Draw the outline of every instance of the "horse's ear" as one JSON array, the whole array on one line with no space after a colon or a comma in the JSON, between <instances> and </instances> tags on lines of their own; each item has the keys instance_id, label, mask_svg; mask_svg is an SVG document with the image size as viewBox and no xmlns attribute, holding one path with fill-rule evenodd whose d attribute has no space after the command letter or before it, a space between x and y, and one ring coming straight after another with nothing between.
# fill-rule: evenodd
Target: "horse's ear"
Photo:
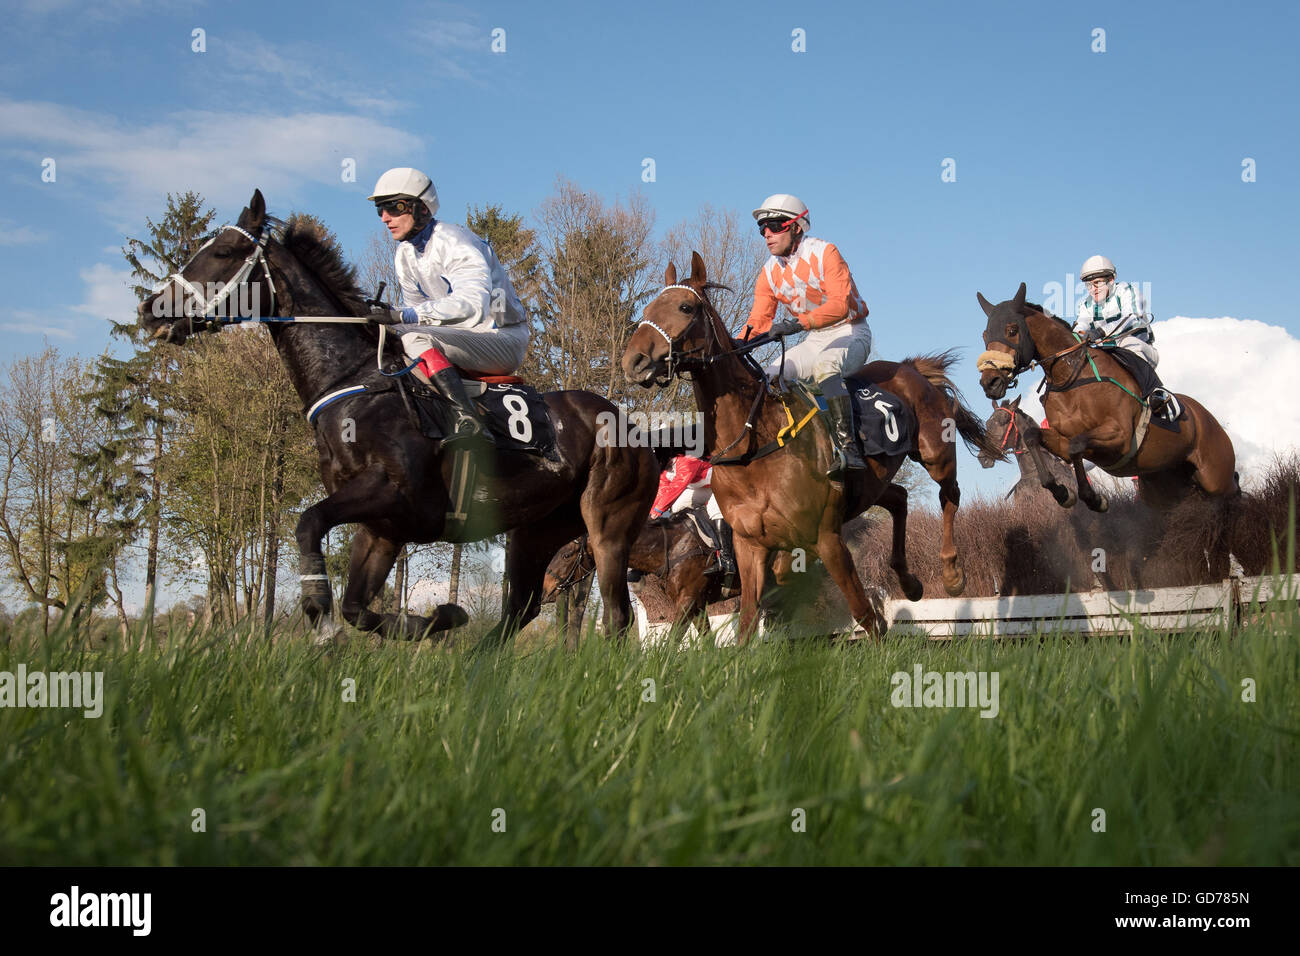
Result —
<instances>
[{"instance_id":1,"label":"horse's ear","mask_svg":"<svg viewBox=\"0 0 1300 956\"><path fill-rule=\"evenodd\" d=\"M1022 311L1025 303L1027 288L1026 283L1022 282L1013 300L1013 304L1014 308L1017 312Z\"/></svg>"},{"instance_id":2,"label":"horse's ear","mask_svg":"<svg viewBox=\"0 0 1300 956\"><path fill-rule=\"evenodd\" d=\"M1006 407L1013 411L1018 410L1021 399L1022 396L1017 395L1015 399L1006 404Z\"/></svg>"},{"instance_id":3,"label":"horse's ear","mask_svg":"<svg viewBox=\"0 0 1300 956\"><path fill-rule=\"evenodd\" d=\"M987 317L991 317L995 307L979 292L977 290L977 299Z\"/></svg>"},{"instance_id":4,"label":"horse's ear","mask_svg":"<svg viewBox=\"0 0 1300 956\"><path fill-rule=\"evenodd\" d=\"M666 269L664 277L664 282L665 286L671 286L677 284L677 271L674 263L670 261Z\"/></svg>"},{"instance_id":5,"label":"horse's ear","mask_svg":"<svg viewBox=\"0 0 1300 956\"><path fill-rule=\"evenodd\" d=\"M707 274L705 265L703 260L698 252L692 250L692 270L689 279L703 283L707 283Z\"/></svg>"},{"instance_id":6,"label":"horse's ear","mask_svg":"<svg viewBox=\"0 0 1300 956\"><path fill-rule=\"evenodd\" d=\"M266 206L264 198L259 189L255 189L249 204L242 212L237 222L238 226L250 232L256 233L261 229L265 221Z\"/></svg>"}]
</instances>

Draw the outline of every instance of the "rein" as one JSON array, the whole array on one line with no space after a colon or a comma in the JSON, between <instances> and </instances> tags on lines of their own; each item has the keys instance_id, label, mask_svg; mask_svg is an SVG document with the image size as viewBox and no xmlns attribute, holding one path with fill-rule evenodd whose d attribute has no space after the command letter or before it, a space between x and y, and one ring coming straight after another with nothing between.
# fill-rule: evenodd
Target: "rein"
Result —
<instances>
[{"instance_id":1,"label":"rein","mask_svg":"<svg viewBox=\"0 0 1300 956\"><path fill-rule=\"evenodd\" d=\"M563 580L557 584L555 590L559 593L566 593L595 572L595 565L594 561L589 569L581 575L575 577L586 556L588 543L588 536L585 532L578 541L576 558Z\"/></svg>"}]
</instances>

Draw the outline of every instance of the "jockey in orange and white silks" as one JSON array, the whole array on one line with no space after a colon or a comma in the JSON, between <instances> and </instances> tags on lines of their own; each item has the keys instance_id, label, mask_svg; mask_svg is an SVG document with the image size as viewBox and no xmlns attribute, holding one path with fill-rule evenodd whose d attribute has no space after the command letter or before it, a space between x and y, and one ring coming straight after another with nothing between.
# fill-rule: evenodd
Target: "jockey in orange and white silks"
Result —
<instances>
[{"instance_id":1,"label":"jockey in orange and white silks","mask_svg":"<svg viewBox=\"0 0 1300 956\"><path fill-rule=\"evenodd\" d=\"M404 307L399 310L376 310L384 316L375 320L394 325L408 357L420 360L419 370L458 407L465 432L490 440L453 367L482 374L503 375L513 374L523 362L529 339L528 317L505 270L490 245L462 225L435 219L440 204L432 181L420 171L406 167L388 170L380 177L371 196L380 217L398 243L394 261Z\"/></svg>"},{"instance_id":2,"label":"jockey in orange and white silks","mask_svg":"<svg viewBox=\"0 0 1300 956\"><path fill-rule=\"evenodd\" d=\"M810 223L808 207L794 195L776 193L752 213L772 255L756 278L754 304L746 327L754 333L769 332L777 337L808 331L807 338L785 352L783 378L818 385L827 402L832 437L840 456L827 475L839 478L843 468L858 470L866 468L853 436L851 401L842 378L859 372L869 361L872 339L866 319L869 311L857 288L847 264L835 244L807 235ZM773 322L779 305L785 305L794 318ZM770 378L782 373L779 359L766 369Z\"/></svg>"},{"instance_id":3,"label":"jockey in orange and white silks","mask_svg":"<svg viewBox=\"0 0 1300 956\"><path fill-rule=\"evenodd\" d=\"M1090 341L1108 340L1142 358L1151 369L1151 373L1138 382L1154 413L1165 413L1167 418L1176 415L1177 409L1171 401L1172 396L1164 389L1154 371L1159 361L1146 302L1137 283L1116 281L1117 273L1114 263L1105 256L1095 255L1085 261L1080 270L1080 278L1087 286L1088 292L1076 306L1074 331Z\"/></svg>"}]
</instances>

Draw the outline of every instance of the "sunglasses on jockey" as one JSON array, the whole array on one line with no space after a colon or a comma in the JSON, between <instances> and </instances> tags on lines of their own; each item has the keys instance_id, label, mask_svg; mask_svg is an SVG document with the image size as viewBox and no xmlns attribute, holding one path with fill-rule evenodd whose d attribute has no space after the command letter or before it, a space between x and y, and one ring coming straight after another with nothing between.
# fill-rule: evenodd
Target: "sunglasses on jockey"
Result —
<instances>
[{"instance_id":1,"label":"sunglasses on jockey","mask_svg":"<svg viewBox=\"0 0 1300 956\"><path fill-rule=\"evenodd\" d=\"M771 217L760 220L757 224L760 234L765 236L770 229L773 235L782 235L787 231L807 213L792 218L782 217Z\"/></svg>"},{"instance_id":2,"label":"sunglasses on jockey","mask_svg":"<svg viewBox=\"0 0 1300 956\"><path fill-rule=\"evenodd\" d=\"M381 216L386 211L391 215L395 217L414 212L416 206L421 200L409 198L398 198L376 203L376 213Z\"/></svg>"}]
</instances>

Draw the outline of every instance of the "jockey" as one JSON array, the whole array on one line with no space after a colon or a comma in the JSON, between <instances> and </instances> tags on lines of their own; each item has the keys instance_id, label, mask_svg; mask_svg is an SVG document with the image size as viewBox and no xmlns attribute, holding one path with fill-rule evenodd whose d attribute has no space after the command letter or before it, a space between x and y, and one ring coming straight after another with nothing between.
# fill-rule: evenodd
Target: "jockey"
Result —
<instances>
[{"instance_id":1,"label":"jockey","mask_svg":"<svg viewBox=\"0 0 1300 956\"><path fill-rule=\"evenodd\" d=\"M772 255L756 279L754 302L746 329L755 334L769 332L776 338L810 330L810 335L785 353L784 379L816 383L826 399L831 436L838 456L828 472L828 477L839 479L845 470L867 469L855 439L850 396L842 379L860 371L868 362L872 338L866 319L868 312L847 264L834 244L806 235L810 224L808 207L794 195L778 194L769 197L752 213ZM785 305L793 317L774 323L778 305ZM782 373L779 359L766 368L770 379Z\"/></svg>"},{"instance_id":2,"label":"jockey","mask_svg":"<svg viewBox=\"0 0 1300 956\"><path fill-rule=\"evenodd\" d=\"M1084 262L1079 276L1088 288L1088 294L1081 299L1076 309L1075 331L1089 341L1112 340L1116 347L1125 349L1142 359L1150 374L1137 374L1138 386L1153 413L1171 420L1177 416L1177 407L1171 395L1162 385L1154 370L1159 361L1145 301L1137 284L1132 282L1116 283L1116 267L1106 256L1094 255Z\"/></svg>"},{"instance_id":3,"label":"jockey","mask_svg":"<svg viewBox=\"0 0 1300 956\"><path fill-rule=\"evenodd\" d=\"M390 169L381 176L369 198L397 243L395 266L404 306L401 310L373 307L374 321L394 325L408 358L420 360L415 370L454 405L458 414L455 433L448 441L474 439L494 445L454 366L479 374L510 375L521 365L529 342L528 317L505 270L490 245L462 225L435 219L440 204L433 182L422 172L406 167Z\"/></svg>"},{"instance_id":4,"label":"jockey","mask_svg":"<svg viewBox=\"0 0 1300 956\"><path fill-rule=\"evenodd\" d=\"M710 521L701 523L712 532L718 560L705 574L723 573L723 587L733 587L738 573L734 550L732 530L724 519L711 491L711 465L701 459L685 455L678 455L671 460L669 468L660 475L659 489L650 514L652 520L704 506Z\"/></svg>"}]
</instances>

